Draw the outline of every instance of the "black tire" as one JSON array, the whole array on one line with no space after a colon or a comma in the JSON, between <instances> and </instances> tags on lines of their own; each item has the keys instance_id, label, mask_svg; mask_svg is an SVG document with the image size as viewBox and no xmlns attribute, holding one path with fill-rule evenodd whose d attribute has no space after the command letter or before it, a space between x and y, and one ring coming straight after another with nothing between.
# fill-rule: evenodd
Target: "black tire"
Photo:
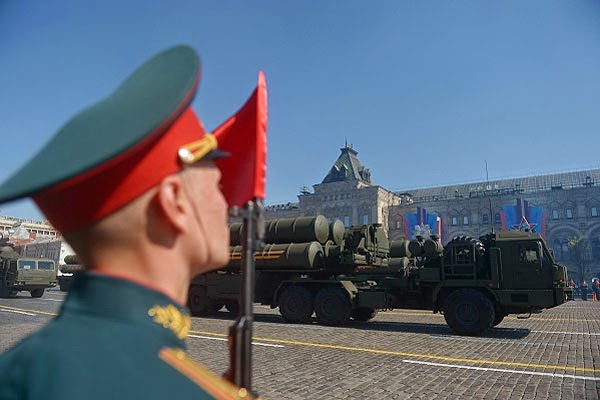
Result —
<instances>
[{"instance_id":1,"label":"black tire","mask_svg":"<svg viewBox=\"0 0 600 400\"><path fill-rule=\"evenodd\" d=\"M14 290L10 290L12 291L9 291L8 296L10 298L15 298L17 296L18 292L19 291Z\"/></svg>"},{"instance_id":2,"label":"black tire","mask_svg":"<svg viewBox=\"0 0 600 400\"><path fill-rule=\"evenodd\" d=\"M237 301L233 301L235 302L232 302L225 304L225 307L229 313L236 315L239 315L240 311L240 306L238 302Z\"/></svg>"},{"instance_id":3,"label":"black tire","mask_svg":"<svg viewBox=\"0 0 600 400\"><path fill-rule=\"evenodd\" d=\"M485 247L481 241L472 237L462 235L464 236L458 236L454 237L451 241L446 244L445 248L446 254L450 249L451 245L466 245L471 246L469 245L474 245L477 257L482 256L485 252ZM446 247L448 249L446 252Z\"/></svg>"},{"instance_id":4,"label":"black tire","mask_svg":"<svg viewBox=\"0 0 600 400\"><path fill-rule=\"evenodd\" d=\"M69 287L69 284L65 282L61 282L60 284L59 282L59 288L61 292L67 292Z\"/></svg>"},{"instance_id":5,"label":"black tire","mask_svg":"<svg viewBox=\"0 0 600 400\"><path fill-rule=\"evenodd\" d=\"M4 282L3 279L0 279L0 298L5 298L9 297L10 289L4 286Z\"/></svg>"},{"instance_id":6,"label":"black tire","mask_svg":"<svg viewBox=\"0 0 600 400\"><path fill-rule=\"evenodd\" d=\"M209 305L207 296L206 287L197 285L190 287L188 297L188 308L190 309L190 313L194 316L203 316L209 314Z\"/></svg>"},{"instance_id":7,"label":"black tire","mask_svg":"<svg viewBox=\"0 0 600 400\"><path fill-rule=\"evenodd\" d=\"M362 322L366 322L372 319L377 315L378 312L379 311L371 308L363 307L359 308L352 311L351 316L353 320Z\"/></svg>"},{"instance_id":8,"label":"black tire","mask_svg":"<svg viewBox=\"0 0 600 400\"><path fill-rule=\"evenodd\" d=\"M347 323L352 313L352 306L348 297L340 288L331 286L323 288L318 292L315 298L315 312L319 323L325 325L335 326Z\"/></svg>"},{"instance_id":9,"label":"black tire","mask_svg":"<svg viewBox=\"0 0 600 400\"><path fill-rule=\"evenodd\" d=\"M494 327L498 325L502 322L504 318L507 314L505 313L504 309L501 305L495 304L494 307L494 319L492 323L492 327Z\"/></svg>"},{"instance_id":10,"label":"black tire","mask_svg":"<svg viewBox=\"0 0 600 400\"><path fill-rule=\"evenodd\" d=\"M494 308L491 302L485 295L478 291L473 289L461 289L453 292L446 298L444 309L444 317L447 323L454 332L460 335L464 335L475 336L480 335L490 328L495 318Z\"/></svg>"},{"instance_id":11,"label":"black tire","mask_svg":"<svg viewBox=\"0 0 600 400\"><path fill-rule=\"evenodd\" d=\"M45 289L33 289L35 290L31 290L31 297L34 298L40 298L43 296L44 290Z\"/></svg>"},{"instance_id":12,"label":"black tire","mask_svg":"<svg viewBox=\"0 0 600 400\"><path fill-rule=\"evenodd\" d=\"M288 322L293 323L308 323L313 313L313 301L311 292L305 287L298 285L290 285L284 289L279 298L278 304L281 316Z\"/></svg>"}]
</instances>

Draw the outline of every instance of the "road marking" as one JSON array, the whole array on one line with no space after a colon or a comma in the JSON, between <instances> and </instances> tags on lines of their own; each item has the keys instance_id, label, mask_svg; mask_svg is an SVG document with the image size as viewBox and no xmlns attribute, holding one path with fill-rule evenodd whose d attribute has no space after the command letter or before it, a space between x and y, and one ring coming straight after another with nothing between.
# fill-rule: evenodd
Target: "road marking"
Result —
<instances>
[{"instance_id":1,"label":"road marking","mask_svg":"<svg viewBox=\"0 0 600 400\"><path fill-rule=\"evenodd\" d=\"M36 310L26 309L19 308L2 305L0 307L16 311L29 312L37 314L42 314L46 315L55 316L58 314L56 313L54 313Z\"/></svg>"},{"instance_id":2,"label":"road marking","mask_svg":"<svg viewBox=\"0 0 600 400\"><path fill-rule=\"evenodd\" d=\"M402 360L404 363L419 364L423 365L445 367L450 368L474 370L492 372L515 373L513 374L543 376L563 378L570 378L584 380L600 381L599 377L584 376L576 375L554 373L550 373L531 371L514 370L493 368L475 367L471 366L447 364L427 362L412 360Z\"/></svg>"},{"instance_id":3,"label":"road marking","mask_svg":"<svg viewBox=\"0 0 600 400\"><path fill-rule=\"evenodd\" d=\"M62 302L64 302L64 299L56 299L44 298L39 300L47 301Z\"/></svg>"},{"instance_id":4,"label":"road marking","mask_svg":"<svg viewBox=\"0 0 600 400\"><path fill-rule=\"evenodd\" d=\"M533 333L554 334L576 335L593 336L600 336L600 333L577 332L557 331L542 331L532 330L529 332Z\"/></svg>"},{"instance_id":5,"label":"road marking","mask_svg":"<svg viewBox=\"0 0 600 400\"><path fill-rule=\"evenodd\" d=\"M587 322L591 319L568 318L547 318L537 317L523 318L519 318L516 316L509 316L508 319L532 320L541 321L551 321L582 322Z\"/></svg>"},{"instance_id":6,"label":"road marking","mask_svg":"<svg viewBox=\"0 0 600 400\"><path fill-rule=\"evenodd\" d=\"M478 359L459 358L429 354L422 354L406 352L357 347L329 344L315 343L281 339L258 337L252 337L261 341L301 346L341 350L345 350L357 352L417 358L427 358L441 361L480 364L498 365L529 368L546 369L553 369L578 372L583 372L600 373L600 369L573 366L559 365L551 365L522 362L512 362L492 360ZM223 337L228 335L220 333L197 331L189 331L193 333L212 336Z\"/></svg>"},{"instance_id":7,"label":"road marking","mask_svg":"<svg viewBox=\"0 0 600 400\"><path fill-rule=\"evenodd\" d=\"M320 330L325 330L329 331L334 329L333 327L329 327L325 326L308 324L298 324L293 328L298 329ZM255 319L254 324L258 326L270 326L281 327L283 323L279 322L280 323L274 322L257 322Z\"/></svg>"},{"instance_id":8,"label":"road marking","mask_svg":"<svg viewBox=\"0 0 600 400\"><path fill-rule=\"evenodd\" d=\"M382 311L382 315L389 314L395 315L416 316L426 316L443 317L443 314L439 313L428 312L412 311ZM511 315L506 317L506 319L519 319L521 320L526 319L540 321L561 321L584 322L589 321L589 319L571 318L551 318L539 317L519 318L515 315Z\"/></svg>"},{"instance_id":9,"label":"road marking","mask_svg":"<svg viewBox=\"0 0 600 400\"><path fill-rule=\"evenodd\" d=\"M517 340L503 339L485 338L463 337L452 336L444 335L431 335L429 336L436 339L451 340L460 341L477 342L500 343L514 344L518 345L539 346L547 346L564 347L568 347L562 343L544 342L521 342Z\"/></svg>"},{"instance_id":10,"label":"road marking","mask_svg":"<svg viewBox=\"0 0 600 400\"><path fill-rule=\"evenodd\" d=\"M189 334L188 337L198 338L205 339L223 341L227 342L226 341L228 340L225 338L221 338L206 336L204 336ZM255 342L253 341L252 343L253 345L269 347L270 347L282 348L286 346L274 344L262 343Z\"/></svg>"},{"instance_id":11,"label":"road marking","mask_svg":"<svg viewBox=\"0 0 600 400\"><path fill-rule=\"evenodd\" d=\"M0 311L7 312L15 313L20 314L32 316L36 316L36 314L26 312L22 311L9 309L1 308L0 307Z\"/></svg>"}]
</instances>

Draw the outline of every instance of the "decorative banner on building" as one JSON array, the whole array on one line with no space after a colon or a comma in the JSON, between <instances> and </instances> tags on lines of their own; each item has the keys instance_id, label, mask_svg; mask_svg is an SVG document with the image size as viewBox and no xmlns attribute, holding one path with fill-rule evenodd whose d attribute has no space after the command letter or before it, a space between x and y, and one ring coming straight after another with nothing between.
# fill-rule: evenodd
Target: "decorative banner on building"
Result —
<instances>
[{"instance_id":1,"label":"decorative banner on building","mask_svg":"<svg viewBox=\"0 0 600 400\"><path fill-rule=\"evenodd\" d=\"M412 214L405 214L404 222L405 234L406 238L414 239L418 236L422 236L427 238L431 235L437 235L441 238L441 218L436 214L427 212L426 208L417 207L416 213Z\"/></svg>"},{"instance_id":2,"label":"decorative banner on building","mask_svg":"<svg viewBox=\"0 0 600 400\"><path fill-rule=\"evenodd\" d=\"M528 201L521 198L516 198L516 205L503 205L501 215L502 230L512 230L529 231L538 233L545 238L546 231L545 214L542 206L530 206Z\"/></svg>"}]
</instances>

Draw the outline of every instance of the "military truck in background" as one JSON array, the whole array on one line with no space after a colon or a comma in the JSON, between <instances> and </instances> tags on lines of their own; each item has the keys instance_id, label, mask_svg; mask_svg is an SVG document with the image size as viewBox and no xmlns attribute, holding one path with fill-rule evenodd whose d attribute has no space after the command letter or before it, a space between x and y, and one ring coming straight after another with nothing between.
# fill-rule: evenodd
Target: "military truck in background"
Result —
<instances>
[{"instance_id":1,"label":"military truck in background","mask_svg":"<svg viewBox=\"0 0 600 400\"><path fill-rule=\"evenodd\" d=\"M563 304L569 296L565 267L557 263L545 242L538 234L518 231L501 231L488 234L477 239L464 236L456 237L443 247L436 236L389 242L382 227L375 224L345 228L340 220L330 222L323 216L273 220L266 222L265 247L256 254L256 279L255 302L277 308L284 319L292 323L308 323L315 313L317 322L326 325L341 325L351 320L368 321L380 311L397 308L428 310L443 314L447 323L454 332L465 335L478 335L499 324L506 315L529 313ZM241 284L241 238L243 225L230 224L231 242L229 264L221 270L196 277L190 285L188 305L193 315L205 315L216 312L224 306L231 312L237 313Z\"/></svg>"},{"instance_id":2,"label":"military truck in background","mask_svg":"<svg viewBox=\"0 0 600 400\"><path fill-rule=\"evenodd\" d=\"M79 273L84 270L84 267L81 265L77 256L78 255L68 255L64 257L64 264L59 265L59 271L60 273L57 278L59 287L61 292L67 292L69 288L71 283Z\"/></svg>"},{"instance_id":3,"label":"military truck in background","mask_svg":"<svg viewBox=\"0 0 600 400\"><path fill-rule=\"evenodd\" d=\"M0 297L15 297L19 291L29 291L33 298L41 298L45 289L57 286L57 273L54 260L49 259L25 257L18 254L15 250L10 247L2 247L0 250Z\"/></svg>"}]
</instances>

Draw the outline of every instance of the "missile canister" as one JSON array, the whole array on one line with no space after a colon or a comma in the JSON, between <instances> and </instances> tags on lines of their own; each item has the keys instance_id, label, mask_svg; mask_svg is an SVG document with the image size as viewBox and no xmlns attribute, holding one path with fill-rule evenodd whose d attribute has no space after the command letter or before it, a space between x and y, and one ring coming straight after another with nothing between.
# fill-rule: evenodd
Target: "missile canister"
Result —
<instances>
[{"instance_id":1,"label":"missile canister","mask_svg":"<svg viewBox=\"0 0 600 400\"><path fill-rule=\"evenodd\" d=\"M243 225L242 223L234 223L229 225L230 235L230 246L236 246L241 244L241 241Z\"/></svg>"},{"instance_id":2,"label":"missile canister","mask_svg":"<svg viewBox=\"0 0 600 400\"><path fill-rule=\"evenodd\" d=\"M392 268L404 269L408 267L409 263L409 259L406 257L394 257L389 259L389 267Z\"/></svg>"},{"instance_id":3,"label":"missile canister","mask_svg":"<svg viewBox=\"0 0 600 400\"><path fill-rule=\"evenodd\" d=\"M442 253L443 253L443 246L440 242L430 239L428 239L424 241L423 246L424 254L429 257L433 257Z\"/></svg>"},{"instance_id":4,"label":"missile canister","mask_svg":"<svg viewBox=\"0 0 600 400\"><path fill-rule=\"evenodd\" d=\"M324 253L322 245L314 241L307 243L269 244L265 245L262 251L256 253L255 258L255 264L257 269L311 269L322 268L324 265ZM230 247L230 267L240 268L241 263L242 245Z\"/></svg>"},{"instance_id":5,"label":"missile canister","mask_svg":"<svg viewBox=\"0 0 600 400\"><path fill-rule=\"evenodd\" d=\"M328 239L338 245L342 244L344 236L345 230L344 225L342 221L336 219L329 224L329 235Z\"/></svg>"},{"instance_id":6,"label":"missile canister","mask_svg":"<svg viewBox=\"0 0 600 400\"><path fill-rule=\"evenodd\" d=\"M327 219L321 215L314 217L307 217L276 219L265 222L265 243L276 244L299 243L304 243L314 241L324 244L327 240L331 240L338 245L342 243L345 230L343 223L338 220L329 223ZM229 225L230 235L230 246L236 246L241 244L243 229L243 223L234 223Z\"/></svg>"},{"instance_id":7,"label":"missile canister","mask_svg":"<svg viewBox=\"0 0 600 400\"><path fill-rule=\"evenodd\" d=\"M409 250L409 240L404 239L400 240L395 240L390 243L390 257L394 258L399 257L410 257L411 254Z\"/></svg>"},{"instance_id":8,"label":"missile canister","mask_svg":"<svg viewBox=\"0 0 600 400\"><path fill-rule=\"evenodd\" d=\"M64 257L64 264L59 267L60 272L65 273L73 273L79 271L81 271L85 268L81 265L80 264L79 259L77 255L69 255Z\"/></svg>"},{"instance_id":9,"label":"missile canister","mask_svg":"<svg viewBox=\"0 0 600 400\"><path fill-rule=\"evenodd\" d=\"M277 219L266 222L265 235L265 243L302 243L316 241L323 245L328 240L330 228L328 220L323 215L319 215L315 217L306 217Z\"/></svg>"},{"instance_id":10,"label":"missile canister","mask_svg":"<svg viewBox=\"0 0 600 400\"><path fill-rule=\"evenodd\" d=\"M64 261L65 264L72 265L77 265L80 263L77 255L67 255L69 256L65 256Z\"/></svg>"},{"instance_id":11,"label":"missile canister","mask_svg":"<svg viewBox=\"0 0 600 400\"><path fill-rule=\"evenodd\" d=\"M419 240L415 239L416 240L411 240L408 245L408 249L411 254L415 256L422 256L424 253L423 242Z\"/></svg>"}]
</instances>

